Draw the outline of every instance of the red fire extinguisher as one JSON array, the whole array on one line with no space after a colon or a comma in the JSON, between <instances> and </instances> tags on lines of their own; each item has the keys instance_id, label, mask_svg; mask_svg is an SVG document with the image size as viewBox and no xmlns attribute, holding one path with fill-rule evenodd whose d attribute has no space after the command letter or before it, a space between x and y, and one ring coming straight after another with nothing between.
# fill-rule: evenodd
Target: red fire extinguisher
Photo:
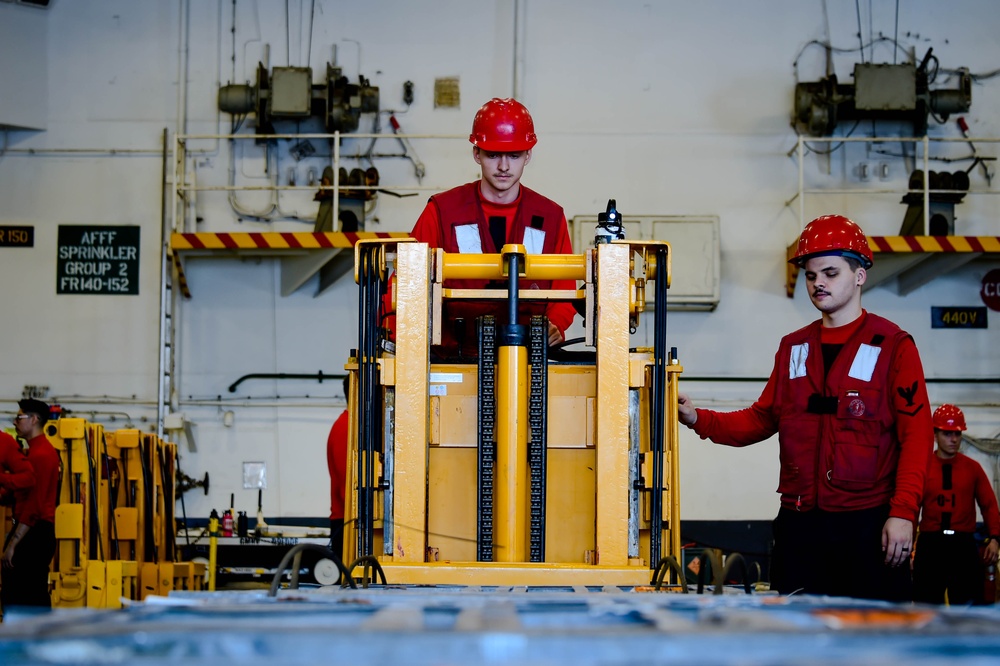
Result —
<instances>
[{"instance_id":1,"label":"red fire extinguisher","mask_svg":"<svg viewBox=\"0 0 1000 666\"><path fill-rule=\"evenodd\" d=\"M233 536L234 523L233 518L232 511L227 509L224 513L222 524L222 536L227 537Z\"/></svg>"}]
</instances>

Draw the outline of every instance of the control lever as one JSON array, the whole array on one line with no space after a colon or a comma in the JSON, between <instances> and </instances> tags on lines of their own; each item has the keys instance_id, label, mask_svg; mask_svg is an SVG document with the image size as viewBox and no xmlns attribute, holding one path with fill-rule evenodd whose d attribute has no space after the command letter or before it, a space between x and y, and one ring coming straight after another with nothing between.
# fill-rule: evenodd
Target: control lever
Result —
<instances>
[{"instance_id":1,"label":"control lever","mask_svg":"<svg viewBox=\"0 0 1000 666\"><path fill-rule=\"evenodd\" d=\"M426 172L424 164L420 160L408 139L404 136L400 136L400 124L394 115L390 115L390 124L393 130L404 149L404 155L413 163L416 177L420 183Z\"/></svg>"}]
</instances>

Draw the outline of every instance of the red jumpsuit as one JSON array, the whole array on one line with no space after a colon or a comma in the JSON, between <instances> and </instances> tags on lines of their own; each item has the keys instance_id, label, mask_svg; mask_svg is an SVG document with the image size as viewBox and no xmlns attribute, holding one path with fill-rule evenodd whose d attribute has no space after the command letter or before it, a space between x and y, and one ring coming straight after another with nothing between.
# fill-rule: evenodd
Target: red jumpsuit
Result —
<instances>
[{"instance_id":1,"label":"red jumpsuit","mask_svg":"<svg viewBox=\"0 0 1000 666\"><path fill-rule=\"evenodd\" d=\"M34 471L26 456L15 439L5 432L0 431L0 500L13 502L14 492L21 494L34 485L35 481Z\"/></svg>"},{"instance_id":2,"label":"red jumpsuit","mask_svg":"<svg viewBox=\"0 0 1000 666\"><path fill-rule=\"evenodd\" d=\"M410 235L434 248L442 248L447 252L498 253L503 244L523 244L529 254L569 254L573 252L563 208L521 184L518 200L510 204L497 204L482 200L478 180L431 197ZM499 325L506 323L506 304L490 303L455 302L447 304L443 317L446 323L442 331L441 352L447 355L460 350L464 356L475 356L477 344L475 318L482 314L495 314ZM521 309L522 317L544 313L564 336L575 315L575 309L570 302L548 302L544 307L528 305L526 301ZM558 280L550 282L521 280L519 290L541 289L574 290L577 284L572 280ZM462 280L448 282L446 286L454 288L484 288L485 281ZM386 324L394 332L394 321L389 317ZM388 297L385 305L388 312Z\"/></svg>"},{"instance_id":3,"label":"red jumpsuit","mask_svg":"<svg viewBox=\"0 0 1000 666\"><path fill-rule=\"evenodd\" d=\"M16 606L32 606L51 607L51 599L48 592L48 574L55 551L54 518L58 492L60 461L58 453L44 435L39 435L28 442L27 460L31 464L36 482L24 495L18 494L14 511L14 519L19 524L23 523L29 527L28 531L16 546L13 559L13 568L5 568L3 574L3 584L0 588L0 599L5 608Z\"/></svg>"},{"instance_id":4,"label":"red jumpsuit","mask_svg":"<svg viewBox=\"0 0 1000 666\"><path fill-rule=\"evenodd\" d=\"M889 321L865 311L857 321L836 329L823 329L818 321L783 338L769 380L758 400L748 409L724 414L698 408L694 432L717 443L743 447L779 434L781 510L774 524L775 538L771 584L785 594L801 589L811 593L899 599L909 596L909 583L897 570L884 572L880 530L889 515L916 522L931 445L931 418L919 355L911 338Z\"/></svg>"},{"instance_id":5,"label":"red jumpsuit","mask_svg":"<svg viewBox=\"0 0 1000 666\"><path fill-rule=\"evenodd\" d=\"M331 481L331 504L330 513L331 547L338 556L342 556L343 546L343 529L345 506L348 430L348 411L344 410L336 420L332 426L328 436L327 447L327 455L328 469Z\"/></svg>"},{"instance_id":6,"label":"red jumpsuit","mask_svg":"<svg viewBox=\"0 0 1000 666\"><path fill-rule=\"evenodd\" d=\"M328 436L327 447L327 455L328 469L331 481L331 497L330 520L343 520L344 516L345 490L347 458L348 422L348 411L344 410L336 420L332 426Z\"/></svg>"},{"instance_id":7,"label":"red jumpsuit","mask_svg":"<svg viewBox=\"0 0 1000 666\"><path fill-rule=\"evenodd\" d=\"M988 535L995 539L1000 538L1000 510L991 484L981 464L959 452L952 459L943 459L935 455L931 457L926 479L917 548L914 560L914 600L930 603L943 603L946 589L950 605L981 603L982 563L974 537L976 526L976 504L978 503Z\"/></svg>"}]
</instances>

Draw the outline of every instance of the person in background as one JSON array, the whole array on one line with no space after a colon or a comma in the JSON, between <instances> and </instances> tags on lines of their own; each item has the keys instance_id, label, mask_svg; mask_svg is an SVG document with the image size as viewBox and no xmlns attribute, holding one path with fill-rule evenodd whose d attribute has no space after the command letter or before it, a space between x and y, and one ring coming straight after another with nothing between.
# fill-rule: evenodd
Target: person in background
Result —
<instances>
[{"instance_id":1,"label":"person in background","mask_svg":"<svg viewBox=\"0 0 1000 666\"><path fill-rule=\"evenodd\" d=\"M327 457L328 469L331 481L330 534L331 538L331 548L339 557L343 557L343 536L346 484L348 429L349 410L345 409L334 422L330 430L327 441ZM349 400L349 377L345 376L343 382L345 401Z\"/></svg>"},{"instance_id":2,"label":"person in background","mask_svg":"<svg viewBox=\"0 0 1000 666\"><path fill-rule=\"evenodd\" d=\"M782 503L773 525L771 586L783 594L798 592L903 601L911 597L909 558L931 447L930 412L921 362L913 339L893 323L861 308L861 292L874 258L862 228L844 216L828 215L811 221L800 235L792 262L804 269L809 296L821 319L782 338L768 382L757 401L747 409L726 413L696 408L686 394L679 395L679 419L703 438L731 446L747 446L778 434L780 466L778 489Z\"/></svg>"},{"instance_id":3,"label":"person in background","mask_svg":"<svg viewBox=\"0 0 1000 666\"><path fill-rule=\"evenodd\" d=\"M30 606L51 608L51 600L48 588L48 574L55 551L54 520L60 470L60 457L42 431L50 413L49 406L40 400L29 398L19 400L19 410L13 421L18 435L27 442L27 459L33 470L35 481L24 496L16 501L14 513L15 526L5 546L2 558L3 574L3 585L0 589L0 597L4 610L17 606Z\"/></svg>"},{"instance_id":4,"label":"person in background","mask_svg":"<svg viewBox=\"0 0 1000 666\"><path fill-rule=\"evenodd\" d=\"M523 244L528 254L569 254L573 252L565 214L561 206L523 185L521 179L537 142L532 117L524 105L513 99L493 98L481 107L474 118L470 139L473 159L480 168L482 178L431 197L410 234L414 239L450 253L498 254L505 244ZM447 355L475 356L477 352L476 318L486 314L496 315L498 324L506 323L506 303L448 302L444 305L441 353ZM543 305L524 302L520 318L523 325L531 314L545 314L549 319L548 340L550 345L561 343L577 311L570 302L553 302ZM576 289L574 280L540 281L521 280L519 287L522 295L530 289ZM448 280L445 288L481 289L487 286L486 280ZM390 298L387 294L385 310L389 310ZM395 328L390 318L387 322L390 331Z\"/></svg>"},{"instance_id":5,"label":"person in background","mask_svg":"<svg viewBox=\"0 0 1000 666\"><path fill-rule=\"evenodd\" d=\"M6 432L0 431L0 522L0 539L6 547L7 538L13 536L13 530L7 532L7 519L3 507L13 507L18 496L24 497L29 489L34 485L35 479L33 470L26 456L15 439ZM2 573L0 573L0 587L4 584Z\"/></svg>"},{"instance_id":6,"label":"person in background","mask_svg":"<svg viewBox=\"0 0 1000 666\"><path fill-rule=\"evenodd\" d=\"M34 471L29 462L25 453L21 448L16 439L6 432L0 430L0 505L7 506L12 506L17 495L24 495L35 483Z\"/></svg>"},{"instance_id":7,"label":"person in background","mask_svg":"<svg viewBox=\"0 0 1000 666\"><path fill-rule=\"evenodd\" d=\"M914 601L940 604L945 602L945 592L950 606L986 602L982 597L983 565L997 564L1000 535L1000 508L988 477L980 464L959 451L966 424L963 412L953 404L943 404L934 412L932 420L937 448L930 460L925 486L916 552L913 559ZM976 503L980 509L989 538L981 558L974 535L976 528Z\"/></svg>"}]
</instances>

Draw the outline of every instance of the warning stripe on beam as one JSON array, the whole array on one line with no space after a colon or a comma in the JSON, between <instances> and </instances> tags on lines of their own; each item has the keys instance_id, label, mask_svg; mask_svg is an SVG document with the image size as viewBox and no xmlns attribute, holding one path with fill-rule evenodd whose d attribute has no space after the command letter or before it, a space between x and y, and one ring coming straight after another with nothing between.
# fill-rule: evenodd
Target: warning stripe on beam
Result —
<instances>
[{"instance_id":1,"label":"warning stripe on beam","mask_svg":"<svg viewBox=\"0 0 1000 666\"><path fill-rule=\"evenodd\" d=\"M1000 252L1000 237L994 236L868 236L868 242L873 252L882 253L964 253L968 252L983 253L993 253Z\"/></svg>"},{"instance_id":2,"label":"warning stripe on beam","mask_svg":"<svg viewBox=\"0 0 1000 666\"><path fill-rule=\"evenodd\" d=\"M874 254L911 253L1000 253L1000 237L994 236L867 236L869 246ZM796 264L786 263L786 296L794 297L794 291L800 269ZM798 244L796 240L786 248L786 258L790 260L795 254Z\"/></svg>"},{"instance_id":3,"label":"warning stripe on beam","mask_svg":"<svg viewBox=\"0 0 1000 666\"><path fill-rule=\"evenodd\" d=\"M350 248L362 239L377 239L408 238L411 234L404 232L327 232L323 233L303 232L224 233L204 233L180 233L171 235L171 248L179 251L190 250L227 250L310 249Z\"/></svg>"}]
</instances>

